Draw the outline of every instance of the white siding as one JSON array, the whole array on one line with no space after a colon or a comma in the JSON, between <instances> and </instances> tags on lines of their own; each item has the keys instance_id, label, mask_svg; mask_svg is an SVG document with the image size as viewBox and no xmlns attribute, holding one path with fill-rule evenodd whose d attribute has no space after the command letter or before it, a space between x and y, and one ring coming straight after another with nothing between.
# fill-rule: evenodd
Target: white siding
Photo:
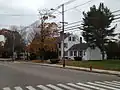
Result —
<instances>
[{"instance_id":1,"label":"white siding","mask_svg":"<svg viewBox=\"0 0 120 90\"><path fill-rule=\"evenodd\" d=\"M75 35L70 35L70 36L64 39L64 43L67 43L68 45L68 47L63 49L65 50L64 51L67 51L74 45L80 43L79 38ZM70 40L72 41L69 41L69 37L71 37L72 40L72 37L76 37L76 40L74 41ZM74 56L70 56L69 52L68 52L68 56L65 56L71 58L73 59ZM60 50L63 51L61 49L62 49L62 44L61 42L61 47ZM62 56L63 54L61 51ZM61 59L63 58L61 57L60 57Z\"/></svg>"},{"instance_id":2,"label":"white siding","mask_svg":"<svg viewBox=\"0 0 120 90\"><path fill-rule=\"evenodd\" d=\"M97 46L95 49L91 49L89 46L86 51L84 56L83 57L84 60L102 60L101 52L99 48Z\"/></svg>"},{"instance_id":3,"label":"white siding","mask_svg":"<svg viewBox=\"0 0 120 90\"><path fill-rule=\"evenodd\" d=\"M74 45L80 43L80 42L77 37L76 35L71 35L65 39L64 42L64 43L68 43L68 48L64 48L65 52L66 51ZM74 41L69 41L69 39L68 41L69 37L76 37L76 40Z\"/></svg>"}]
</instances>

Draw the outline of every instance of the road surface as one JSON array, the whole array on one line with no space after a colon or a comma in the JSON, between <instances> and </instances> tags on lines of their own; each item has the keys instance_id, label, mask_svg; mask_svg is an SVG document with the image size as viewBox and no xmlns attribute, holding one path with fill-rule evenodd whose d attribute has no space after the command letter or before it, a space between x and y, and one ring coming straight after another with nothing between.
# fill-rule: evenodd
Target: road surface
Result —
<instances>
[{"instance_id":1,"label":"road surface","mask_svg":"<svg viewBox=\"0 0 120 90\"><path fill-rule=\"evenodd\" d=\"M116 89L120 90L120 77L119 77L112 75L101 74L88 72L74 70L58 68L45 66L40 65L36 64L24 63L3 62L0 62L0 90L42 90L42 89L46 90L81 90L85 89L84 90L89 87L89 88L91 87L93 89L98 88L98 90L99 90L100 87L103 88L110 90L110 88ZM84 89L80 89L81 87ZM105 85L102 84L106 83L105 84ZM111 85L112 83L112 87ZM79 85L79 89L78 88ZM43 88L41 89L39 88ZM106 82L107 81L109 82ZM113 85L114 84L116 85ZM107 88L106 87L107 85Z\"/></svg>"}]
</instances>

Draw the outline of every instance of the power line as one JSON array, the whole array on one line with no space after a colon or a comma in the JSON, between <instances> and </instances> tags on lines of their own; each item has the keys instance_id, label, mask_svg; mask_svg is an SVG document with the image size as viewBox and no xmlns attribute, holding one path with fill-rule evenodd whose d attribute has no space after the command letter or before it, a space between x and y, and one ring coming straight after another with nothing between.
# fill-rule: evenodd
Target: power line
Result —
<instances>
[{"instance_id":1,"label":"power line","mask_svg":"<svg viewBox=\"0 0 120 90\"><path fill-rule=\"evenodd\" d=\"M39 14L0 14L0 15L5 16L39 16ZM63 4L66 5L67 5L77 0L70 0L66 2L58 6L52 11L55 11L51 13L53 13L59 9L59 7L60 9Z\"/></svg>"},{"instance_id":2,"label":"power line","mask_svg":"<svg viewBox=\"0 0 120 90\"><path fill-rule=\"evenodd\" d=\"M120 19L120 17L116 17L118 18L115 18L115 20L118 19Z\"/></svg>"},{"instance_id":3,"label":"power line","mask_svg":"<svg viewBox=\"0 0 120 90\"><path fill-rule=\"evenodd\" d=\"M39 16L39 14L0 14L0 16Z\"/></svg>"},{"instance_id":4,"label":"power line","mask_svg":"<svg viewBox=\"0 0 120 90\"><path fill-rule=\"evenodd\" d=\"M77 29L79 31L81 30L77 27L75 28L67 29L64 31L71 31L75 29Z\"/></svg>"},{"instance_id":5,"label":"power line","mask_svg":"<svg viewBox=\"0 0 120 90\"><path fill-rule=\"evenodd\" d=\"M111 22L113 23L120 22L120 20L116 20L118 21Z\"/></svg>"},{"instance_id":6,"label":"power line","mask_svg":"<svg viewBox=\"0 0 120 90\"><path fill-rule=\"evenodd\" d=\"M76 25L72 26L64 28L65 30L68 29L79 27L81 26L79 25ZM61 28L60 30L62 30Z\"/></svg>"},{"instance_id":7,"label":"power line","mask_svg":"<svg viewBox=\"0 0 120 90\"><path fill-rule=\"evenodd\" d=\"M120 12L120 10L115 10L117 11L113 11L112 13Z\"/></svg>"},{"instance_id":8,"label":"power line","mask_svg":"<svg viewBox=\"0 0 120 90\"><path fill-rule=\"evenodd\" d=\"M0 16L39 16L39 14L0 14ZM76 6L64 11L64 12L69 11L69 10L74 9L80 6L82 6L94 0L90 0L82 4ZM62 4L60 5L54 9L52 13L53 13L59 9L60 7L61 9ZM65 3L62 3L66 5L67 5L77 0L71 0ZM112 13L120 12L120 10L115 10L117 11L113 11ZM119 16L120 14L116 15L114 16ZM60 11L59 14L61 14Z\"/></svg>"},{"instance_id":9,"label":"power line","mask_svg":"<svg viewBox=\"0 0 120 90\"><path fill-rule=\"evenodd\" d=\"M77 21L70 23L66 25L64 26L66 26L78 23L82 22L82 19L81 21Z\"/></svg>"},{"instance_id":10,"label":"power line","mask_svg":"<svg viewBox=\"0 0 120 90\"><path fill-rule=\"evenodd\" d=\"M120 16L120 14L116 14L118 15L113 15L116 16Z\"/></svg>"},{"instance_id":11,"label":"power line","mask_svg":"<svg viewBox=\"0 0 120 90\"><path fill-rule=\"evenodd\" d=\"M65 30L66 31L74 31L72 30L77 31L82 31L77 27L75 28L73 28Z\"/></svg>"},{"instance_id":12,"label":"power line","mask_svg":"<svg viewBox=\"0 0 120 90\"><path fill-rule=\"evenodd\" d=\"M75 26L66 27L65 30L66 31L76 29L80 29L80 25L73 25ZM112 22L113 23L120 22L120 20ZM120 19L120 17L116 18L117 19L115 20Z\"/></svg>"},{"instance_id":13,"label":"power line","mask_svg":"<svg viewBox=\"0 0 120 90\"><path fill-rule=\"evenodd\" d=\"M83 21L81 20L82 21L77 21L70 23L64 26L66 26L66 27L73 24L77 24ZM115 18L115 20L118 19L120 19L120 17L116 17L118 18ZM120 14L118 14L114 16L119 16Z\"/></svg>"},{"instance_id":14,"label":"power line","mask_svg":"<svg viewBox=\"0 0 120 90\"><path fill-rule=\"evenodd\" d=\"M67 12L68 11L76 8L84 5L94 0L90 0L84 3L73 7L69 9L64 11L65 12ZM57 16L61 15L61 13L59 13L55 16ZM57 7L58 10L62 5L60 5L58 9ZM55 11L57 11L56 8ZM69 0L71 1L73 0L71 0ZM79 11L78 9L77 11ZM75 1L77 0L74 0ZM64 2L64 4L65 4L65 3ZM69 4L70 4L70 3L69 2Z\"/></svg>"},{"instance_id":15,"label":"power line","mask_svg":"<svg viewBox=\"0 0 120 90\"><path fill-rule=\"evenodd\" d=\"M81 21L82 23L82 19L80 22L80 20L78 21L72 22L66 25L65 24L66 28L68 28L78 26L79 23L80 24ZM12 25L6 25L0 24L0 26L14 26ZM30 25L28 26L24 26L27 28L31 28L33 26ZM115 18L115 20L120 19L120 17L116 17L118 18ZM73 24L77 24L77 25L73 26L70 26L71 25L75 25ZM114 16L119 16L120 14L118 14ZM68 27L69 25L70 27Z\"/></svg>"},{"instance_id":16,"label":"power line","mask_svg":"<svg viewBox=\"0 0 120 90\"><path fill-rule=\"evenodd\" d=\"M64 5L67 5L76 1L77 0L69 0L69 1L64 3Z\"/></svg>"},{"instance_id":17,"label":"power line","mask_svg":"<svg viewBox=\"0 0 120 90\"><path fill-rule=\"evenodd\" d=\"M68 11L76 8L84 5L88 3L93 1L94 0L90 0L84 3L73 7L64 11L65 12L67 12Z\"/></svg>"},{"instance_id":18,"label":"power line","mask_svg":"<svg viewBox=\"0 0 120 90\"><path fill-rule=\"evenodd\" d=\"M65 29L68 28L80 26L80 24L78 24L76 25L70 26L65 28Z\"/></svg>"},{"instance_id":19,"label":"power line","mask_svg":"<svg viewBox=\"0 0 120 90\"><path fill-rule=\"evenodd\" d=\"M58 11L58 9L62 7L63 4L66 5L67 5L76 1L77 0L70 0L68 1L64 3L63 3L55 8L54 10L53 8L53 12L50 14L52 14L57 11ZM59 12L60 14L62 13L60 12Z\"/></svg>"}]
</instances>

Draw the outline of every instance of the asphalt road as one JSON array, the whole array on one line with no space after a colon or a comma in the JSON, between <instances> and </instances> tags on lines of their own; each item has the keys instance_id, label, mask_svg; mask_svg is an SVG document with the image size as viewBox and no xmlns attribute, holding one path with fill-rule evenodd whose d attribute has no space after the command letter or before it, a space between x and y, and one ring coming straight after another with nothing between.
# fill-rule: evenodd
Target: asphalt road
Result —
<instances>
[{"instance_id":1,"label":"asphalt road","mask_svg":"<svg viewBox=\"0 0 120 90\"><path fill-rule=\"evenodd\" d=\"M29 86L34 86L42 84L43 85L49 84L64 83L71 83L84 82L101 81L113 81L115 80L120 81L120 77L119 77L112 75L101 74L88 72L74 70L58 68L45 66L33 64L27 63L29 64L19 63L2 62L0 62L0 88L9 87L22 86L20 87Z\"/></svg>"}]
</instances>

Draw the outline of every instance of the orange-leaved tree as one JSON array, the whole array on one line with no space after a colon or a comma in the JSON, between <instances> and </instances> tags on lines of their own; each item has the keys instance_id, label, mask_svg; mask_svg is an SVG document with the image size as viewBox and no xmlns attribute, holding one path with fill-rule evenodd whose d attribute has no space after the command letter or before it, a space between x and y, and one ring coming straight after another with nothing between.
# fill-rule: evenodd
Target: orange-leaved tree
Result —
<instances>
[{"instance_id":1,"label":"orange-leaved tree","mask_svg":"<svg viewBox=\"0 0 120 90\"><path fill-rule=\"evenodd\" d=\"M57 41L56 37L58 34L58 25L56 23L52 22L53 23L44 23L42 28L41 30L41 26L40 24L38 28L40 29L40 33L38 34L37 32L29 47L29 49L37 55L40 55L44 60L45 53L48 52L57 52Z\"/></svg>"}]
</instances>

